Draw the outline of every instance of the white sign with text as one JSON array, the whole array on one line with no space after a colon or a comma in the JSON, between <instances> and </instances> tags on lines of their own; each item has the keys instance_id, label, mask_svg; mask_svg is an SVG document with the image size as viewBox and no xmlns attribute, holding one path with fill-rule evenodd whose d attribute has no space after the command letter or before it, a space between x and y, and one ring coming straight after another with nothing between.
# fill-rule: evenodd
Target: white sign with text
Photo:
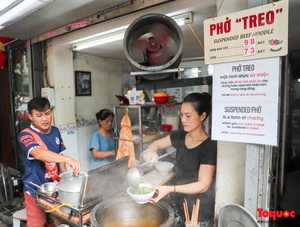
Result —
<instances>
[{"instance_id":1,"label":"white sign with text","mask_svg":"<svg viewBox=\"0 0 300 227\"><path fill-rule=\"evenodd\" d=\"M265 59L218 64L213 65L213 93L212 130L212 139L217 140L271 145L278 146L278 115L279 85L279 80L280 62L279 57Z\"/></svg>"},{"instance_id":2,"label":"white sign with text","mask_svg":"<svg viewBox=\"0 0 300 227\"><path fill-rule=\"evenodd\" d=\"M289 0L282 0L271 3L226 15L224 15L214 18L208 19L204 21L205 64L212 64L246 60L282 56L287 55L288 47L288 24Z\"/></svg>"}]
</instances>

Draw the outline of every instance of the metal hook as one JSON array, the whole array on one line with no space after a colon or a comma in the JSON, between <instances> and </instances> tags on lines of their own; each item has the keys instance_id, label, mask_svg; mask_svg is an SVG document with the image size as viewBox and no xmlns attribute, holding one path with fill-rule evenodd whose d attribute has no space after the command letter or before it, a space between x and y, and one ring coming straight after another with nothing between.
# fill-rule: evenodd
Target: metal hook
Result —
<instances>
[{"instance_id":1,"label":"metal hook","mask_svg":"<svg viewBox=\"0 0 300 227\"><path fill-rule=\"evenodd\" d=\"M224 2L224 0L222 0L221 4L220 4L218 9L217 10L213 19L218 16L219 11L221 8Z\"/></svg>"}]
</instances>

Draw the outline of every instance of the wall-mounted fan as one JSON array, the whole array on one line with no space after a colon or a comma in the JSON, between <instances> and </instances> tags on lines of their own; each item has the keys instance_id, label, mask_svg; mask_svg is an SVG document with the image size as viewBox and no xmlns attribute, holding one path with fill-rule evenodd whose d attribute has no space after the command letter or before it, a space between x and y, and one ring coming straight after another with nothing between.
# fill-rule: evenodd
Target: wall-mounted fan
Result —
<instances>
[{"instance_id":1,"label":"wall-mounted fan","mask_svg":"<svg viewBox=\"0 0 300 227\"><path fill-rule=\"evenodd\" d=\"M165 15L156 13L144 15L132 22L125 32L124 41L124 52L132 67L133 71L138 71L157 72L162 70L178 68L181 60L181 55L183 47L183 35L181 29L173 19ZM157 73L152 76L145 77L145 79L154 80L167 78L171 74L161 74Z\"/></svg>"}]
</instances>

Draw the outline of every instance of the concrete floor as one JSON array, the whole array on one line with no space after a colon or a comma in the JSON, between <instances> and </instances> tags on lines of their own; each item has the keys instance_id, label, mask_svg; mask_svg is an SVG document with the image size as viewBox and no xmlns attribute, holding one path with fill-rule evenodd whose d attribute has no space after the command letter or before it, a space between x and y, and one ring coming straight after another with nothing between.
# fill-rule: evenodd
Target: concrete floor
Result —
<instances>
[{"instance_id":1,"label":"concrete floor","mask_svg":"<svg viewBox=\"0 0 300 227\"><path fill-rule=\"evenodd\" d=\"M9 226L13 226L13 219L12 217L14 212L15 212L24 208L23 203L23 198L19 197L15 198L13 198L13 200L8 205L0 204L0 227L4 226L9 227ZM27 226L25 222L21 222L21 227L23 226Z\"/></svg>"}]
</instances>

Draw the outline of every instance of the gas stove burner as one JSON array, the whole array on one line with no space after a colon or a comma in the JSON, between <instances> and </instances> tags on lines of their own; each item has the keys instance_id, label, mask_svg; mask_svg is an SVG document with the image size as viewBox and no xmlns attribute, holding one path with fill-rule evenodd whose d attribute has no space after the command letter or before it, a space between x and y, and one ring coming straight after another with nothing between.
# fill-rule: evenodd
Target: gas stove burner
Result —
<instances>
[{"instance_id":1,"label":"gas stove burner","mask_svg":"<svg viewBox=\"0 0 300 227\"><path fill-rule=\"evenodd\" d=\"M177 205L174 201L176 201L173 199L175 199L173 195L171 194L170 194L164 198L163 201L164 202L168 204L170 206L174 213L175 221L175 226L173 227L185 227L185 223L182 212L180 210Z\"/></svg>"},{"instance_id":2,"label":"gas stove burner","mask_svg":"<svg viewBox=\"0 0 300 227\"><path fill-rule=\"evenodd\" d=\"M180 215L178 210L174 209L173 212L174 210L175 218L175 227L185 227L185 225L183 217Z\"/></svg>"}]
</instances>

